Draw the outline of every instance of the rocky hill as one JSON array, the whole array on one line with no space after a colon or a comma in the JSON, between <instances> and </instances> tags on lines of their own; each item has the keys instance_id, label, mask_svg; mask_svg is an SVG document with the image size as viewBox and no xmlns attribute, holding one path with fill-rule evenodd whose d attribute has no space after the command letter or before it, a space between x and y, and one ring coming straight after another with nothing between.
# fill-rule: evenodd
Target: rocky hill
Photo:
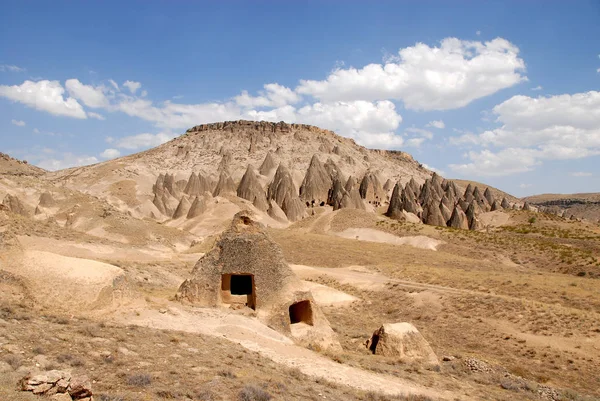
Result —
<instances>
[{"instance_id":1,"label":"rocky hill","mask_svg":"<svg viewBox=\"0 0 600 401\"><path fill-rule=\"evenodd\" d=\"M529 206L496 189L468 182L448 181L426 169L405 152L395 151L370 150L332 132L309 125L244 121L233 121L195 126L179 137L150 150L99 164L50 173L45 176L54 183L104 200L121 212L140 219L147 218L202 236L221 231L234 214L243 209L250 209L257 213L259 220L271 226L281 226L301 220L314 212L315 207L332 206L333 210L348 208L384 213L395 219L473 230L483 229L485 225L479 218L481 214L506 209L518 209Z\"/></svg>"},{"instance_id":2,"label":"rocky hill","mask_svg":"<svg viewBox=\"0 0 600 401\"><path fill-rule=\"evenodd\" d=\"M586 219L592 221L600 221L600 193L578 193L574 194L546 194L536 195L524 198L523 200L537 206L542 210L563 216L568 218L572 218Z\"/></svg>"}]
</instances>

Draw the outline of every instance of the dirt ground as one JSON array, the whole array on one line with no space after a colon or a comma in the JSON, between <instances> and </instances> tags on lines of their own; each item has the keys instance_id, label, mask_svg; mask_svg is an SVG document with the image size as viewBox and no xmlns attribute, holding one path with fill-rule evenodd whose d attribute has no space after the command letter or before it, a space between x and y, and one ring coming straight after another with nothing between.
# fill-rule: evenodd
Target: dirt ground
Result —
<instances>
[{"instance_id":1,"label":"dirt ground","mask_svg":"<svg viewBox=\"0 0 600 401\"><path fill-rule=\"evenodd\" d=\"M242 311L191 309L174 301L173 296L198 259L214 245L215 235L183 246L185 235L161 226L162 240L158 244L138 236L135 242L124 243L121 238L99 237L8 214L0 226L2 237L0 279L0 399L31 400L36 397L14 390L18 379L31 370L66 369L83 372L92 378L96 398L104 401L184 399L195 400L327 399L338 400L591 400L600 398L600 267L600 226L537 214L533 224L528 212L512 212L503 217L503 224L478 233L392 221L379 214L322 208L312 216L286 228L267 229L296 273L311 289L342 344L343 352L337 353L299 347ZM363 344L382 323L410 322L422 333L440 359L440 367L425 367L399 359L370 354ZM58 297L71 281L84 289L81 273L93 271L95 290L77 296L90 307L79 311L70 300ZM44 303L39 280L47 264L65 284L49 286L58 294ZM119 290L123 300L94 307L93 294L102 294L103 301L117 276L127 285ZM146 222L146 238L153 228Z\"/></svg>"}]
</instances>

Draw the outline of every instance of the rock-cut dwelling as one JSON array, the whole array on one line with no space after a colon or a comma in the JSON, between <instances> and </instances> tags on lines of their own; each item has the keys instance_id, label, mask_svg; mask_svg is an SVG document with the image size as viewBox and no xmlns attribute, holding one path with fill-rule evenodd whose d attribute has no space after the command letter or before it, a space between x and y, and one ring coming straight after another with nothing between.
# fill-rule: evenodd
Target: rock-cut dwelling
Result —
<instances>
[{"instance_id":1,"label":"rock-cut dwelling","mask_svg":"<svg viewBox=\"0 0 600 401\"><path fill-rule=\"evenodd\" d=\"M177 299L202 307L224 307L235 309L253 310L256 317L266 325L292 338L297 342L306 346L317 346L322 349L328 348L341 349L338 341L326 318L314 300L312 294L286 263L281 249L268 235L261 224L253 220L251 212L241 211L235 215L230 227L222 233L212 250L205 254L196 264L189 279L185 280L178 290Z\"/></svg>"}]
</instances>

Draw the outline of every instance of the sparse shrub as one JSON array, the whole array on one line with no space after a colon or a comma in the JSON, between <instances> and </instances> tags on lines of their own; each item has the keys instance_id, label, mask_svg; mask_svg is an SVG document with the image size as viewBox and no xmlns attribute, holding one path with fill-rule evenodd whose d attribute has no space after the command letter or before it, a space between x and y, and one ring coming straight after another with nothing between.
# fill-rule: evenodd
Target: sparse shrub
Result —
<instances>
[{"instance_id":1,"label":"sparse shrub","mask_svg":"<svg viewBox=\"0 0 600 401\"><path fill-rule=\"evenodd\" d=\"M209 390L204 389L200 389L195 391L195 399L199 401L214 401L216 398L214 394Z\"/></svg>"},{"instance_id":2,"label":"sparse shrub","mask_svg":"<svg viewBox=\"0 0 600 401\"><path fill-rule=\"evenodd\" d=\"M272 399L272 397L269 393L262 389L258 387L251 385L247 385L239 392L238 399L241 401L268 401Z\"/></svg>"},{"instance_id":3,"label":"sparse shrub","mask_svg":"<svg viewBox=\"0 0 600 401\"><path fill-rule=\"evenodd\" d=\"M150 385L152 382L152 377L148 374L136 374L129 376L127 379L127 384L131 386L141 387L145 387Z\"/></svg>"},{"instance_id":4,"label":"sparse shrub","mask_svg":"<svg viewBox=\"0 0 600 401\"><path fill-rule=\"evenodd\" d=\"M87 325L78 331L81 333L90 337L101 337L100 331L99 330L99 326L90 324L91 325Z\"/></svg>"},{"instance_id":5,"label":"sparse shrub","mask_svg":"<svg viewBox=\"0 0 600 401\"><path fill-rule=\"evenodd\" d=\"M222 370L218 372L219 376L221 376L227 378L233 379L237 378L236 374L229 370Z\"/></svg>"},{"instance_id":6,"label":"sparse shrub","mask_svg":"<svg viewBox=\"0 0 600 401\"><path fill-rule=\"evenodd\" d=\"M164 399L179 399L180 397L176 394L168 390L157 390L156 393L157 396Z\"/></svg>"},{"instance_id":7,"label":"sparse shrub","mask_svg":"<svg viewBox=\"0 0 600 401\"><path fill-rule=\"evenodd\" d=\"M15 370L17 370L22 364L22 357L18 355L14 355L12 354L5 357L4 356L4 361L9 365Z\"/></svg>"},{"instance_id":8,"label":"sparse shrub","mask_svg":"<svg viewBox=\"0 0 600 401\"><path fill-rule=\"evenodd\" d=\"M124 397L116 395L102 394L101 393L98 397L99 401L126 401L126 399Z\"/></svg>"},{"instance_id":9,"label":"sparse shrub","mask_svg":"<svg viewBox=\"0 0 600 401\"><path fill-rule=\"evenodd\" d=\"M67 354L61 354L56 357L56 361L60 363L67 363L73 359L73 355Z\"/></svg>"},{"instance_id":10,"label":"sparse shrub","mask_svg":"<svg viewBox=\"0 0 600 401\"><path fill-rule=\"evenodd\" d=\"M43 355L45 352L43 348L41 347L36 347L32 349L32 352L37 355Z\"/></svg>"}]
</instances>

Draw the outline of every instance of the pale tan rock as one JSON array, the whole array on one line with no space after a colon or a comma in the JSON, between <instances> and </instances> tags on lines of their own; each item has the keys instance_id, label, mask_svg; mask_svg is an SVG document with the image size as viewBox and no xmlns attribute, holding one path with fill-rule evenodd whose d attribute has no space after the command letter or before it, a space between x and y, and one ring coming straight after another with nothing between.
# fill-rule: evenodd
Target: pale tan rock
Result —
<instances>
[{"instance_id":1,"label":"pale tan rock","mask_svg":"<svg viewBox=\"0 0 600 401\"><path fill-rule=\"evenodd\" d=\"M74 401L68 393L58 393L53 395L48 398L52 401Z\"/></svg>"},{"instance_id":2,"label":"pale tan rock","mask_svg":"<svg viewBox=\"0 0 600 401\"><path fill-rule=\"evenodd\" d=\"M412 324L404 322L402 323L385 324L375 331L366 344L367 348L374 354L389 357L398 357L400 360L410 362L420 362L426 365L439 365L438 359L434 352L426 340Z\"/></svg>"},{"instance_id":3,"label":"pale tan rock","mask_svg":"<svg viewBox=\"0 0 600 401\"><path fill-rule=\"evenodd\" d=\"M74 376L72 377L67 391L71 397L75 399L79 399L92 396L92 384L90 379L84 375L79 376Z\"/></svg>"}]
</instances>

